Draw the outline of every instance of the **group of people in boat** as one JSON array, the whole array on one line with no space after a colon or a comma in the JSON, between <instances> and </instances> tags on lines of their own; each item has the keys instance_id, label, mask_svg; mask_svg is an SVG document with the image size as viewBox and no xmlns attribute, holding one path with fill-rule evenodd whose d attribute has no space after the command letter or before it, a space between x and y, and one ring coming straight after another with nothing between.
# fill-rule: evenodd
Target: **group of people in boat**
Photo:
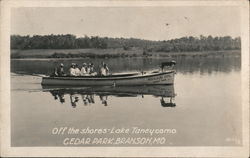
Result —
<instances>
[{"instance_id":1,"label":"group of people in boat","mask_svg":"<svg viewBox=\"0 0 250 158\"><path fill-rule=\"evenodd\" d=\"M69 69L68 74L64 72L64 65L62 62L59 67L56 67L52 75L50 76L99 76L107 76L109 73L109 69L107 65L103 61L102 64L99 69L99 72L96 72L94 68L94 64L92 63L86 64L88 63L83 63L81 67L77 66L79 65L75 63L72 63Z\"/></svg>"}]
</instances>

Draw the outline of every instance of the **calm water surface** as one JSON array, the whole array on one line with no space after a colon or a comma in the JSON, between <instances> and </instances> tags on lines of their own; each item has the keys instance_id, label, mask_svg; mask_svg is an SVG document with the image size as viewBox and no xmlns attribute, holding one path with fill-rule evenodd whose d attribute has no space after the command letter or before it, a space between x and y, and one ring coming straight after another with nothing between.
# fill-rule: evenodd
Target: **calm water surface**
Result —
<instances>
[{"instance_id":1,"label":"calm water surface","mask_svg":"<svg viewBox=\"0 0 250 158\"><path fill-rule=\"evenodd\" d=\"M241 125L241 98L240 75L241 71L240 62L240 57L176 57L177 64L176 68L177 72L174 86L114 87L80 87L63 89L47 87L41 87L41 78L28 74L49 74L54 66L62 61L67 68L72 61L80 64L83 62L93 62L96 66L104 60L102 59L42 60L11 60L11 90L11 146L59 146L70 145L63 143L66 138L89 138L92 140L96 138L112 138L116 140L118 138L158 138L162 139L162 143L149 143L135 144L131 143L117 144L79 144L71 146L189 146L236 146L242 144ZM112 72L136 71L143 69L147 70L154 69L163 61L168 60L163 58L115 58L117 59L104 59L109 66ZM129 129L129 133L110 134L109 132L100 134L66 134L62 135L58 134L52 134L55 127L57 128L64 127L79 129ZM141 129L169 129L174 133L155 133L151 135L148 133L141 134L131 133L134 127Z\"/></svg>"}]
</instances>

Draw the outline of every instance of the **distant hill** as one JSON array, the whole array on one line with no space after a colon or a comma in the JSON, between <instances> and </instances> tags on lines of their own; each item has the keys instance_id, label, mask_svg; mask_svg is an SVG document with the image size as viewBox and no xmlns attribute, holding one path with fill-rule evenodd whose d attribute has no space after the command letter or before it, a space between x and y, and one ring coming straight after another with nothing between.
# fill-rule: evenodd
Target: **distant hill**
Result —
<instances>
[{"instance_id":1,"label":"distant hill","mask_svg":"<svg viewBox=\"0 0 250 158\"><path fill-rule=\"evenodd\" d=\"M200 35L200 37L192 37L192 36L175 39L165 41L154 41L146 40L131 38L114 38L93 36L89 37L87 36L78 38L74 35L69 34L63 35L55 35L45 35L43 36L39 35L29 36L11 35L11 49L19 49L23 50L36 49L87 49L91 48L100 49L121 49L125 50L142 49L144 53L151 52L183 52L206 51L234 50L239 50L241 47L241 41L240 37L233 38L230 36L218 37L206 36Z\"/></svg>"}]
</instances>

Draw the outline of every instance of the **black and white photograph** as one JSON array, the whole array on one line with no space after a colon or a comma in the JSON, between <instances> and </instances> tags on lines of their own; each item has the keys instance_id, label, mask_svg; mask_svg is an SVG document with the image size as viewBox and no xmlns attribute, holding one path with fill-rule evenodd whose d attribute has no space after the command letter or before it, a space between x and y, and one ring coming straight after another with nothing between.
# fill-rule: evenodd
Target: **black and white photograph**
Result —
<instances>
[{"instance_id":1,"label":"black and white photograph","mask_svg":"<svg viewBox=\"0 0 250 158\"><path fill-rule=\"evenodd\" d=\"M1 105L2 113L1 123L6 117L9 123L2 126L1 156L111 156L115 157L134 156L181 156L204 157L207 149L210 157L230 156L230 150L233 156L249 157L249 54L249 28L248 9L249 1L221 1L217 3L213 1L207 1L200 3L165 1L98 1L94 2L84 1L62 1L39 1L35 2L27 1L22 3L3 1L2 17L9 21L1 25L2 38L1 42L6 45L1 50ZM199 147L204 148L199 155ZM174 153L165 152L173 149ZM4 86L10 87L3 91ZM5 139L8 143L4 144Z\"/></svg>"}]
</instances>

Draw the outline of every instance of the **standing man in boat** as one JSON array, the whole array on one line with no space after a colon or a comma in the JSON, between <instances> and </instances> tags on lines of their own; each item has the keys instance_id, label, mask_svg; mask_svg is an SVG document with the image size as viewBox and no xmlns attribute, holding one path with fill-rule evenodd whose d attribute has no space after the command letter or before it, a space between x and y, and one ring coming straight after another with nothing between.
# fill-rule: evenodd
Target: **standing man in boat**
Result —
<instances>
[{"instance_id":1,"label":"standing man in boat","mask_svg":"<svg viewBox=\"0 0 250 158\"><path fill-rule=\"evenodd\" d=\"M54 76L65 76L66 74L64 72L64 66L62 62L60 65L60 66L55 68L54 72Z\"/></svg>"},{"instance_id":2,"label":"standing man in boat","mask_svg":"<svg viewBox=\"0 0 250 158\"><path fill-rule=\"evenodd\" d=\"M172 60L173 61L163 62L161 65L161 70L163 71L165 66L169 69L173 69L176 64L176 61Z\"/></svg>"}]
</instances>

